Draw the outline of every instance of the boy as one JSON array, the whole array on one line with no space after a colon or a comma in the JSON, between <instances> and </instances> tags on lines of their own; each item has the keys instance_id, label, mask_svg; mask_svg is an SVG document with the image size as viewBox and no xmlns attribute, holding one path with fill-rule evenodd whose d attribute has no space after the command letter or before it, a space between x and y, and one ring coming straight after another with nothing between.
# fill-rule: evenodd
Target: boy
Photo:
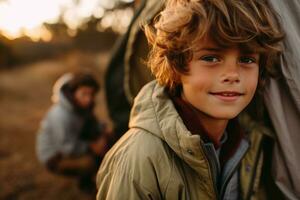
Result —
<instances>
[{"instance_id":1,"label":"boy","mask_svg":"<svg viewBox=\"0 0 300 200\"><path fill-rule=\"evenodd\" d=\"M280 52L279 42L282 38L282 33L278 27L274 12L265 0L229 0L223 1L209 0L205 1L193 0L168 0L165 8L153 22L145 27L145 33L152 47L148 64L157 80L148 84L143 88L135 100L130 119L129 130L107 154L99 170L97 179L98 189L97 199L246 199L254 198L263 199L273 199L272 194L279 198L268 174L263 170L268 169L268 148L270 144L269 130L264 127L264 122L256 123L252 120L253 116L260 117L258 110L252 109L251 114L240 114L250 103L256 106L259 101L258 87L261 91L276 57Z\"/></svg>"},{"instance_id":2,"label":"boy","mask_svg":"<svg viewBox=\"0 0 300 200\"><path fill-rule=\"evenodd\" d=\"M69 73L64 75L58 80L54 86L54 91L53 98L54 104L51 108L42 122L37 139L37 155L39 160L52 172L59 174L78 177L80 188L84 190L91 190L94 186L94 177L100 161L98 157L102 157L106 151L106 140L103 135L103 130L93 112L95 96L99 89L99 85L95 79L88 73L79 72L74 74Z\"/></svg>"}]
</instances>

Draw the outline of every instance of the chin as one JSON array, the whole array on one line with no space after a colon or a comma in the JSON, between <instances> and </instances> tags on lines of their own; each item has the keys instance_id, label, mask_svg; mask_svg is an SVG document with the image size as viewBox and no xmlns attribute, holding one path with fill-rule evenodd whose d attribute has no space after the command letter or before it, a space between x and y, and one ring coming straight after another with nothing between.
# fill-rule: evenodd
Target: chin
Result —
<instances>
[{"instance_id":1,"label":"chin","mask_svg":"<svg viewBox=\"0 0 300 200\"><path fill-rule=\"evenodd\" d=\"M213 114L212 117L217 118L215 119L230 120L236 117L240 112L228 111L223 111L225 112L220 111L218 112Z\"/></svg>"},{"instance_id":2,"label":"chin","mask_svg":"<svg viewBox=\"0 0 300 200\"><path fill-rule=\"evenodd\" d=\"M81 110L82 109L86 109L89 108L89 105L80 105Z\"/></svg>"}]
</instances>

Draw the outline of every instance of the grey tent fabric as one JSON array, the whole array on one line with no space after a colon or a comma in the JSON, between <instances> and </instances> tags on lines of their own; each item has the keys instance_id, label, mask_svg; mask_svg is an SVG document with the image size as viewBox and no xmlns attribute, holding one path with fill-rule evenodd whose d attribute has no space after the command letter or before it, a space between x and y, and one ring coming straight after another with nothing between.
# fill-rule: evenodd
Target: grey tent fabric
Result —
<instances>
[{"instance_id":1,"label":"grey tent fabric","mask_svg":"<svg viewBox=\"0 0 300 200\"><path fill-rule=\"evenodd\" d=\"M286 34L286 37L284 41L284 51L281 60L281 69L283 77L283 80L277 79L272 79L265 95L265 102L276 132L278 142L274 145L272 171L276 184L280 189L287 199L300 199L300 124L300 0L290 0L286 1L280 0L269 0L271 5L278 13L280 17L280 22Z\"/></svg>"}]
</instances>

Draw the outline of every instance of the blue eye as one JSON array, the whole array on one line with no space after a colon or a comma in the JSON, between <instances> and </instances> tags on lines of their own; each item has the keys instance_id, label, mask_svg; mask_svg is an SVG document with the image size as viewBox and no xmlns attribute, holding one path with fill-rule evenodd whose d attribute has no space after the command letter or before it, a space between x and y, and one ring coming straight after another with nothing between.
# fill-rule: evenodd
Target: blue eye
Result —
<instances>
[{"instance_id":1,"label":"blue eye","mask_svg":"<svg viewBox=\"0 0 300 200\"><path fill-rule=\"evenodd\" d=\"M256 63L256 59L251 57L241 57L240 60L241 63L248 64Z\"/></svg>"},{"instance_id":2,"label":"blue eye","mask_svg":"<svg viewBox=\"0 0 300 200\"><path fill-rule=\"evenodd\" d=\"M200 58L202 60L208 62L218 62L219 60L216 56L212 56L210 55L208 56L204 56Z\"/></svg>"}]
</instances>

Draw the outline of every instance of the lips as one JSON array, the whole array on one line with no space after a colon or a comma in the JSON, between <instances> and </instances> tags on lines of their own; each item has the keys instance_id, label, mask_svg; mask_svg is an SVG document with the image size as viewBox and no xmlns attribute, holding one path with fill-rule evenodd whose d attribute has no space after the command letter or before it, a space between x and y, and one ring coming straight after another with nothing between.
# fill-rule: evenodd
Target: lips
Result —
<instances>
[{"instance_id":1,"label":"lips","mask_svg":"<svg viewBox=\"0 0 300 200\"><path fill-rule=\"evenodd\" d=\"M244 94L239 92L233 91L223 91L219 92L210 92L210 94L214 96L223 101L228 102L236 101L240 96L244 95Z\"/></svg>"},{"instance_id":2,"label":"lips","mask_svg":"<svg viewBox=\"0 0 300 200\"><path fill-rule=\"evenodd\" d=\"M225 91L223 92L212 92L210 93L214 95L229 96L241 96L242 94L242 93L231 91Z\"/></svg>"}]
</instances>

